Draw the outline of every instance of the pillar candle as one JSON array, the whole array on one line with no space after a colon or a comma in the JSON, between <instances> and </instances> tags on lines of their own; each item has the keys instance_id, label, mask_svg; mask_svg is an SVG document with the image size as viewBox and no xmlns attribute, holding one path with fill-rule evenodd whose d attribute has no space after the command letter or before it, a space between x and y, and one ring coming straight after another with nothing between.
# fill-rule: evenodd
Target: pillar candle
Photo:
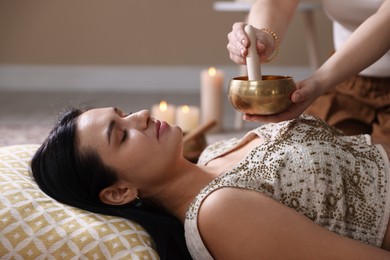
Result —
<instances>
[{"instance_id":1,"label":"pillar candle","mask_svg":"<svg viewBox=\"0 0 390 260\"><path fill-rule=\"evenodd\" d=\"M222 125L222 107L223 105L222 100L223 92L224 76L222 70L217 70L213 67L211 67L207 70L203 70L201 73L201 119L202 125L212 120L216 120L216 126L209 132L216 132L220 130Z\"/></svg>"},{"instance_id":2,"label":"pillar candle","mask_svg":"<svg viewBox=\"0 0 390 260\"><path fill-rule=\"evenodd\" d=\"M183 133L187 133L199 125L199 116L200 118L199 108L194 106L189 106L185 105L177 108L176 113L176 125L177 125L182 129Z\"/></svg>"},{"instance_id":3,"label":"pillar candle","mask_svg":"<svg viewBox=\"0 0 390 260\"><path fill-rule=\"evenodd\" d=\"M168 104L167 103L167 102L163 100L163 101L160 102L160 104L153 105L151 113L152 117L162 121L165 121L170 124L174 124L175 122L175 106Z\"/></svg>"}]
</instances>

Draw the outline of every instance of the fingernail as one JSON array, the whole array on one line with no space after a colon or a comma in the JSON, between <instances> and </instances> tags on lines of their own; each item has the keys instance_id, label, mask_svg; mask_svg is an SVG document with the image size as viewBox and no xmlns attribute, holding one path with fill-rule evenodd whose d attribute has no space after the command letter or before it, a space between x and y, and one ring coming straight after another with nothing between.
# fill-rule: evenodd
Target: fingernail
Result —
<instances>
[{"instance_id":1,"label":"fingernail","mask_svg":"<svg viewBox=\"0 0 390 260\"><path fill-rule=\"evenodd\" d=\"M265 45L264 44L260 44L260 51L264 51L265 49Z\"/></svg>"},{"instance_id":2,"label":"fingernail","mask_svg":"<svg viewBox=\"0 0 390 260\"><path fill-rule=\"evenodd\" d=\"M293 96L293 101L296 102L300 102L301 100L301 95L299 93L295 93Z\"/></svg>"}]
</instances>

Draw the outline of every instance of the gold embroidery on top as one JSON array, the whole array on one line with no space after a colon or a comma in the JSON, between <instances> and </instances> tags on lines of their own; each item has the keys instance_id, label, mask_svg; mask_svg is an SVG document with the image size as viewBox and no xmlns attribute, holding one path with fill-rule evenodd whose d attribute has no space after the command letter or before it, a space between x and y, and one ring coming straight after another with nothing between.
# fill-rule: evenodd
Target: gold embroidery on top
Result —
<instances>
[{"instance_id":1,"label":"gold embroidery on top","mask_svg":"<svg viewBox=\"0 0 390 260\"><path fill-rule=\"evenodd\" d=\"M222 187L239 187L258 191L264 193L303 214L315 222L330 230L370 244L380 245L378 234L383 223L384 209L387 193L387 177L385 173L385 165L378 149L367 144L364 136L347 137L336 129L315 118L308 116L302 116L297 119L278 124L266 124L253 131L265 140L264 144L254 149L233 169L214 180L201 191L187 212L186 221L193 221L196 226L197 213L202 200L213 191ZM207 148L199 160L200 165L206 163L239 143L239 138L226 142L220 142Z\"/></svg>"}]
</instances>

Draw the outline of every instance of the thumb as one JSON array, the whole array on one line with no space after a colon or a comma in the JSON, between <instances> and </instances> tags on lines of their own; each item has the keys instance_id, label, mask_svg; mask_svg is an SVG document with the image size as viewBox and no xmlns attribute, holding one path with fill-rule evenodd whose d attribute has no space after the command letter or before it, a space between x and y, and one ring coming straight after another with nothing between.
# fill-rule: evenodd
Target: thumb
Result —
<instances>
[{"instance_id":1,"label":"thumb","mask_svg":"<svg viewBox=\"0 0 390 260\"><path fill-rule=\"evenodd\" d=\"M294 91L291 97L291 101L294 103L298 103L303 101L305 100L305 96L303 92L305 92L301 89L298 89Z\"/></svg>"},{"instance_id":2,"label":"thumb","mask_svg":"<svg viewBox=\"0 0 390 260\"><path fill-rule=\"evenodd\" d=\"M297 83L297 88L293 93L291 97L291 101L294 103L298 103L303 102L310 100L313 100L319 96L320 94L316 85L309 81L309 80L305 80Z\"/></svg>"}]
</instances>

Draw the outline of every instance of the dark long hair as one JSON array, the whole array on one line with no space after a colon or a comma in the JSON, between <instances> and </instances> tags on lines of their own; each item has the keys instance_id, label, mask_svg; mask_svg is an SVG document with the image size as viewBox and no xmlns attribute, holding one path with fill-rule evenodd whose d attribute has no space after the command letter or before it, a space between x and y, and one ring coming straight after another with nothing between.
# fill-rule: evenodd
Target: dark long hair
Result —
<instances>
[{"instance_id":1,"label":"dark long hair","mask_svg":"<svg viewBox=\"0 0 390 260\"><path fill-rule=\"evenodd\" d=\"M102 189L115 183L117 179L117 173L111 168L105 165L96 152L90 150L82 153L78 149L78 141L76 131L76 118L86 110L72 108L62 115L44 142L34 155L31 164L32 174L39 187L48 195L60 202L89 211L101 214L117 216L134 221L140 225L150 234L156 245L156 249L161 259L191 259L185 242L183 225L178 219L159 208L148 203L132 203L120 206L113 206L102 203L99 198L99 193Z\"/></svg>"}]
</instances>

